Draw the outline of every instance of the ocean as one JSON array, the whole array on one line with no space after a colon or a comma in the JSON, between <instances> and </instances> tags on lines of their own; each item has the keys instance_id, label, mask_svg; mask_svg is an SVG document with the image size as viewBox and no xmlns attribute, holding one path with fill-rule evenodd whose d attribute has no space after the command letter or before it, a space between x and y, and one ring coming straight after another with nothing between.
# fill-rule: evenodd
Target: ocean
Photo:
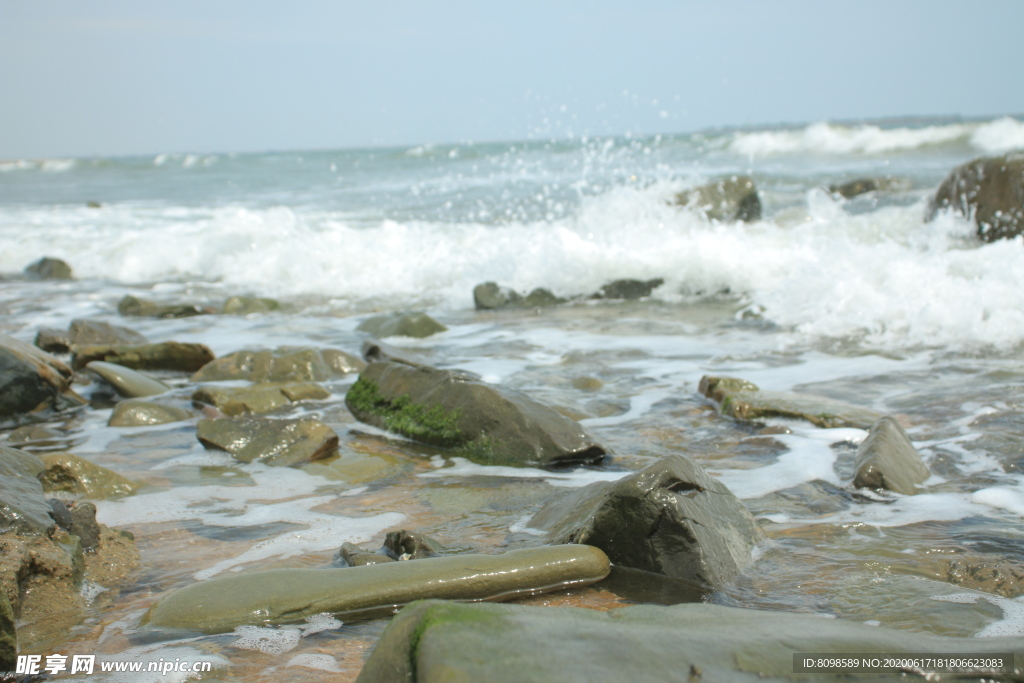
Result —
<instances>
[{"instance_id":1,"label":"ocean","mask_svg":"<svg viewBox=\"0 0 1024 683\"><path fill-rule=\"evenodd\" d=\"M440 367L468 369L494 384L515 388L574 417L614 453L607 465L564 472L479 466L358 423L342 402L355 377L328 384L333 398L292 411L318 417L341 435L340 458L299 468L273 468L204 449L194 438L194 422L131 428L107 427L110 408L91 408L54 424L64 437L26 450L64 448L151 486L131 499L98 502L100 522L134 532L144 561L136 584L104 602L69 633L41 634L29 645L40 653L97 653L113 659L216 659L224 680L261 681L287 674L325 681L353 678L383 626L383 620L319 629L270 629L253 645L242 633L152 644L133 637L140 616L157 597L196 580L272 566L326 566L344 541L376 546L387 529L416 529L461 550L492 552L537 542L528 518L546 501L568 487L621 477L667 454L686 452L724 482L762 522L768 537L751 569L708 600L728 605L813 613L921 632L960 636L1024 634L1024 603L1012 592L980 592L958 582L958 567L1024 567L1024 272L1021 239L981 244L970 221L948 213L924 223L927 199L956 164L1024 147L1024 121L1004 116L990 120L916 119L714 130L688 134L423 145L393 148L0 161L0 273L15 273L44 255L70 263L77 280L64 282L0 281L0 331L31 343L41 329L87 317L133 328L154 341L200 342L220 356L240 349L294 345L341 348L357 355L365 335L355 328L371 314L423 310L449 329L423 339L387 338ZM850 485L856 448L867 432L770 419L791 433L766 437L756 427L724 417L696 389L702 375L741 376L764 389L815 393L899 416L933 474L917 496L855 491ZM738 173L754 178L763 208L761 220L716 222L673 201L683 190ZM233 294L272 297L283 303L281 312L164 320L120 317L116 305L124 295L216 307ZM472 288L489 280L524 293L541 286L570 302L549 308L476 312ZM664 280L647 298L633 302L589 299L603 284L623 278ZM621 600L598 586L527 601L608 608ZM845 199L826 188L860 178L893 178L892 188ZM185 377L166 376L186 396Z\"/></svg>"}]
</instances>

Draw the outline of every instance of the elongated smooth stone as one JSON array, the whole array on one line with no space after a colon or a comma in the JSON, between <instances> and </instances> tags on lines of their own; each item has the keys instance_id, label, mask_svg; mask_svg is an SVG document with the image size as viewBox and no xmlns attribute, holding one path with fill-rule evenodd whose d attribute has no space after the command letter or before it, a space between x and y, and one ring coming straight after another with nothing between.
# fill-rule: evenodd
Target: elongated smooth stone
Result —
<instances>
[{"instance_id":1,"label":"elongated smooth stone","mask_svg":"<svg viewBox=\"0 0 1024 683\"><path fill-rule=\"evenodd\" d=\"M171 387L157 380L131 369L112 363L101 361L91 361L85 367L94 372L105 380L121 395L131 398L143 397L161 394L167 392Z\"/></svg>"},{"instance_id":2,"label":"elongated smooth stone","mask_svg":"<svg viewBox=\"0 0 1024 683\"><path fill-rule=\"evenodd\" d=\"M308 616L323 613L350 615L397 607L420 599L485 600L497 601L600 581L610 573L609 560L599 548L572 544L518 550L496 555L472 554L335 569L280 569L205 581L180 589L157 602L142 619L151 626L217 633L230 631L239 625L285 623L299 621Z\"/></svg>"}]
</instances>

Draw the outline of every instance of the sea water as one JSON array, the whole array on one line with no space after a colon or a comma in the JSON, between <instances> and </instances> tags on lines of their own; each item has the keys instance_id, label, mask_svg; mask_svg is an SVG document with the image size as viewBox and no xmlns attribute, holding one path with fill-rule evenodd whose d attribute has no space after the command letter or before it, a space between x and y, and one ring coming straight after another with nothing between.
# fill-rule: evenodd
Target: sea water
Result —
<instances>
[{"instance_id":1,"label":"sea water","mask_svg":"<svg viewBox=\"0 0 1024 683\"><path fill-rule=\"evenodd\" d=\"M98 502L100 522L133 531L144 565L134 584L102 602L72 633L37 637L38 652L96 652L110 658L216 657L222 677L258 681L298 672L314 681L355 675L384 622L245 633L144 646L132 638L141 614L156 598L190 582L273 566L327 566L343 541L377 547L385 531L404 527L431 535L459 551L493 552L537 542L528 517L545 502L571 487L617 479L667 454L686 452L731 488L761 521L769 537L749 570L709 600L723 604L814 613L923 632L954 635L1023 634L1019 601L952 584L950 562L1021 568L1024 533L1024 272L1021 239L980 244L968 219L946 213L924 223L927 200L951 168L973 157L1024 148L1024 122L1007 117L978 121L930 119L717 131L659 136L422 145L404 148L0 161L0 272L16 273L41 256L61 257L75 269L75 282L0 281L0 331L31 343L38 329L86 317L132 327L155 341L201 342L220 355L244 348L300 345L360 350L359 322L379 312L424 310L449 328L426 339L389 338L438 366L471 370L496 385L515 388L576 418L614 454L606 466L559 471L480 466L357 423L343 405L352 377L328 384L331 400L297 406L289 416L314 415L341 435L340 458L299 468L272 468L201 448L191 422L128 429L106 427L110 409L94 408L57 423L64 437L26 450L64 448L151 486L131 499ZM770 435L721 415L696 389L704 374L743 377L765 389L816 393L899 416L933 474L917 496L857 491L850 485L856 448L867 432L772 420L789 433ZM735 173L754 177L764 214L755 222L716 222L674 203L678 192ZM282 312L166 320L120 318L115 307L123 295L217 307L230 295L272 296L283 303ZM476 312L471 290L487 280L525 292L541 286L572 302L537 310ZM587 299L604 284L619 278L664 279L648 298L633 303ZM831 183L879 177L898 179L898 190L844 199L826 190ZM609 608L625 601L597 587L533 601ZM185 393L184 377L164 377Z\"/></svg>"}]
</instances>

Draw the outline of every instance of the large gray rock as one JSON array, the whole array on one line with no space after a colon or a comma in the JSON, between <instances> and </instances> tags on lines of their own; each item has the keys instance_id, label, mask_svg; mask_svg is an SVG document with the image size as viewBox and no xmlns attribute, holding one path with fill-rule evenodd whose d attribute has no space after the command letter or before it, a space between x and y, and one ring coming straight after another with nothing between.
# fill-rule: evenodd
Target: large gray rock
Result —
<instances>
[{"instance_id":1,"label":"large gray rock","mask_svg":"<svg viewBox=\"0 0 1024 683\"><path fill-rule=\"evenodd\" d=\"M128 345L99 345L79 346L75 347L72 365L76 370L84 368L93 361L99 361L111 363L135 370L165 370L185 372L195 372L215 358L211 350L203 344L173 342L150 344Z\"/></svg>"},{"instance_id":2,"label":"large gray rock","mask_svg":"<svg viewBox=\"0 0 1024 683\"><path fill-rule=\"evenodd\" d=\"M417 338L424 338L440 332L446 331L448 328L435 320L424 312L405 312L373 316L361 322L356 329L376 337L382 337L401 336Z\"/></svg>"},{"instance_id":3,"label":"large gray rock","mask_svg":"<svg viewBox=\"0 0 1024 683\"><path fill-rule=\"evenodd\" d=\"M474 375L424 366L416 367L386 361L369 364L346 395L346 405L359 420L427 444L454 449L461 455L479 463L521 466L551 466L600 462L607 452L576 422L516 391L499 389L479 381Z\"/></svg>"},{"instance_id":4,"label":"large gray rock","mask_svg":"<svg viewBox=\"0 0 1024 683\"><path fill-rule=\"evenodd\" d=\"M294 419L290 420L248 417L233 419L210 419L200 420L197 425L197 438L205 447L227 451L240 461L249 462L256 460L269 465L280 466L290 466L328 457L336 451L339 441L337 434L324 424L312 419Z\"/></svg>"},{"instance_id":5,"label":"large gray rock","mask_svg":"<svg viewBox=\"0 0 1024 683\"><path fill-rule=\"evenodd\" d=\"M823 428L852 427L862 429L869 429L882 415L876 411L825 397L814 395L760 390L756 385L738 378L705 376L700 380L699 391L707 397L720 402L720 410L724 414L742 421L754 421L771 417L805 420Z\"/></svg>"},{"instance_id":6,"label":"large gray rock","mask_svg":"<svg viewBox=\"0 0 1024 683\"><path fill-rule=\"evenodd\" d=\"M533 517L529 526L548 531L547 541L551 543L583 543L602 548L614 564L656 573L687 581L708 593L727 583L751 563L753 546L765 537L752 515L724 485L710 476L694 460L682 455L670 455L617 482L595 482L548 505Z\"/></svg>"},{"instance_id":7,"label":"large gray rock","mask_svg":"<svg viewBox=\"0 0 1024 683\"><path fill-rule=\"evenodd\" d=\"M931 221L940 210L948 209L974 219L977 226L977 236L987 242L1014 237L1024 232L1024 153L1017 152L998 157L983 157L964 164L953 170L942 183L931 200L926 215L926 221Z\"/></svg>"},{"instance_id":8,"label":"large gray rock","mask_svg":"<svg viewBox=\"0 0 1024 683\"><path fill-rule=\"evenodd\" d=\"M430 600L408 606L391 621L357 679L357 683L448 683L456 681L485 681L489 683L518 683L524 681L554 681L600 683L733 682L797 681L908 680L911 675L894 668L876 677L822 670L811 673L794 673L795 653L818 653L831 659L859 653L893 654L928 653L940 657L958 653L1013 653L1017 672L963 677L954 674L913 676L914 680L945 681L1019 681L1024 668L1024 640L1018 637L954 638L921 634L812 615L736 608L701 603L672 606L637 605L603 612L589 609L458 603Z\"/></svg>"},{"instance_id":9,"label":"large gray rock","mask_svg":"<svg viewBox=\"0 0 1024 683\"><path fill-rule=\"evenodd\" d=\"M73 278L71 267L64 261L60 259L49 257L44 257L31 264L24 269L25 274L31 279L44 280L72 280Z\"/></svg>"},{"instance_id":10,"label":"large gray rock","mask_svg":"<svg viewBox=\"0 0 1024 683\"><path fill-rule=\"evenodd\" d=\"M44 470L44 465L35 455L16 449L0 445L0 532L15 531L19 533L36 534L44 533L55 524L50 514L50 506L45 497L42 486L37 478Z\"/></svg>"},{"instance_id":11,"label":"large gray rock","mask_svg":"<svg viewBox=\"0 0 1024 683\"><path fill-rule=\"evenodd\" d=\"M0 335L0 420L49 408L56 410L85 405L86 401L71 390L72 370L55 358L35 347L5 335Z\"/></svg>"},{"instance_id":12,"label":"large gray rock","mask_svg":"<svg viewBox=\"0 0 1024 683\"><path fill-rule=\"evenodd\" d=\"M861 444L858 450L855 467L854 486L859 487L890 490L907 495L914 495L917 491L917 485L928 479L930 473L902 426L892 417L887 416L880 419L871 427L869 435Z\"/></svg>"},{"instance_id":13,"label":"large gray rock","mask_svg":"<svg viewBox=\"0 0 1024 683\"><path fill-rule=\"evenodd\" d=\"M83 319L75 319L71 323L67 331L52 329L41 329L37 335L35 345L50 353L71 353L75 345L118 344L142 344L147 343L147 339L142 335L127 328L111 325L106 322Z\"/></svg>"},{"instance_id":14,"label":"large gray rock","mask_svg":"<svg viewBox=\"0 0 1024 683\"><path fill-rule=\"evenodd\" d=\"M338 349L326 348L322 349L310 348L280 347L274 350L241 350L213 360L202 367L191 378L193 382L206 382L243 379L254 382L320 382L362 370L366 365L361 359Z\"/></svg>"},{"instance_id":15,"label":"large gray rock","mask_svg":"<svg viewBox=\"0 0 1024 683\"><path fill-rule=\"evenodd\" d=\"M393 612L394 607L427 598L462 600L502 600L601 581L609 572L608 560L600 550L585 546L557 546L512 551L495 555L465 554L412 562L394 562L333 569L285 569L264 571L196 583L179 590L158 601L141 620L149 626L219 633L229 631L240 625L297 622L308 616L326 612L358 618Z\"/></svg>"},{"instance_id":16,"label":"large gray rock","mask_svg":"<svg viewBox=\"0 0 1024 683\"><path fill-rule=\"evenodd\" d=\"M680 192L675 197L675 204L694 209L704 214L708 219L720 221L755 221L761 219L761 203L753 179L747 176L731 176L712 183Z\"/></svg>"}]
</instances>

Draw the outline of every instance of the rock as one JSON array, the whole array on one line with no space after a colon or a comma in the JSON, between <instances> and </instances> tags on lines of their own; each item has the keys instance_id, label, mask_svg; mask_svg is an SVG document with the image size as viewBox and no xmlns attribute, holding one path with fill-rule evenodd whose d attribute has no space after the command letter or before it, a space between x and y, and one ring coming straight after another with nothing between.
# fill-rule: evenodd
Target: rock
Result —
<instances>
[{"instance_id":1,"label":"rock","mask_svg":"<svg viewBox=\"0 0 1024 683\"><path fill-rule=\"evenodd\" d=\"M71 268L64 260L48 257L44 257L26 267L23 272L31 279L40 280L74 280Z\"/></svg>"},{"instance_id":2,"label":"rock","mask_svg":"<svg viewBox=\"0 0 1024 683\"><path fill-rule=\"evenodd\" d=\"M547 543L584 543L601 548L615 565L634 568L685 580L709 592L722 586L752 563L752 549L764 536L752 515L724 485L710 476L694 460L682 455L670 455L617 482L595 482L549 504L534 516L528 526L548 531Z\"/></svg>"},{"instance_id":3,"label":"rock","mask_svg":"<svg viewBox=\"0 0 1024 683\"><path fill-rule=\"evenodd\" d=\"M79 370L94 361L101 361L118 365L135 370L164 370L184 372L195 372L214 359L214 355L210 349L203 344L174 342L164 342L153 344L127 345L93 345L76 347L72 362L74 369Z\"/></svg>"},{"instance_id":4,"label":"rock","mask_svg":"<svg viewBox=\"0 0 1024 683\"><path fill-rule=\"evenodd\" d=\"M849 199L872 192L902 192L911 189L911 182L906 178L879 177L875 178L861 178L842 183L828 185L828 192Z\"/></svg>"},{"instance_id":5,"label":"rock","mask_svg":"<svg viewBox=\"0 0 1024 683\"><path fill-rule=\"evenodd\" d=\"M108 426L121 427L149 426L189 420L196 416L190 411L178 406L135 399L127 399L116 404L108 421Z\"/></svg>"},{"instance_id":6,"label":"rock","mask_svg":"<svg viewBox=\"0 0 1024 683\"><path fill-rule=\"evenodd\" d=\"M395 560L414 560L428 558L439 555L443 550L441 544L431 538L421 534L404 530L388 532L386 536L383 548L386 553Z\"/></svg>"},{"instance_id":7,"label":"rock","mask_svg":"<svg viewBox=\"0 0 1024 683\"><path fill-rule=\"evenodd\" d=\"M93 503L80 501L70 508L72 520L70 531L72 535L78 536L81 540L82 550L93 551L98 547L100 538L100 528L96 520L96 507Z\"/></svg>"},{"instance_id":8,"label":"rock","mask_svg":"<svg viewBox=\"0 0 1024 683\"><path fill-rule=\"evenodd\" d=\"M234 296L226 300L223 309L223 314L234 315L247 315L255 313L263 313L277 311L281 308L279 302L273 299L268 298L248 297Z\"/></svg>"},{"instance_id":9,"label":"rock","mask_svg":"<svg viewBox=\"0 0 1024 683\"><path fill-rule=\"evenodd\" d=\"M86 401L71 390L72 370L56 359L35 347L5 335L0 335L0 419L17 417L22 414L50 409L58 410L85 405Z\"/></svg>"},{"instance_id":10,"label":"rock","mask_svg":"<svg viewBox=\"0 0 1024 683\"><path fill-rule=\"evenodd\" d=\"M369 364L346 395L345 402L349 409L360 421L401 434L422 443L452 449L477 463L541 467L600 462L607 452L576 422L518 392L498 389L464 373L424 366L416 367L390 362L376 362Z\"/></svg>"},{"instance_id":11,"label":"rock","mask_svg":"<svg viewBox=\"0 0 1024 683\"><path fill-rule=\"evenodd\" d=\"M680 192L675 196L675 204L692 208L702 212L709 220L726 221L740 221L751 222L761 219L761 203L753 179L747 176L733 176L708 184Z\"/></svg>"},{"instance_id":12,"label":"rock","mask_svg":"<svg viewBox=\"0 0 1024 683\"><path fill-rule=\"evenodd\" d=\"M328 348L324 349L284 347L273 350L241 350L214 360L199 369L190 380L194 382L205 382L243 379L255 382L320 382L362 370L366 364L361 360L341 350Z\"/></svg>"},{"instance_id":13,"label":"rock","mask_svg":"<svg viewBox=\"0 0 1024 683\"><path fill-rule=\"evenodd\" d=\"M917 491L917 485L928 479L930 473L902 426L892 417L887 416L878 420L870 429L869 435L859 446L855 466L856 472L853 484L859 488L886 489L907 495L914 495Z\"/></svg>"},{"instance_id":14,"label":"rock","mask_svg":"<svg viewBox=\"0 0 1024 683\"><path fill-rule=\"evenodd\" d=\"M12 530L22 534L42 534L47 532L54 524L49 503L44 495L42 486L37 478L45 470L42 461L34 455L20 450L0 445L0 533Z\"/></svg>"},{"instance_id":15,"label":"rock","mask_svg":"<svg viewBox=\"0 0 1024 683\"><path fill-rule=\"evenodd\" d=\"M362 566L396 561L396 559L382 553L367 551L360 548L351 543L345 542L341 547L339 555L346 563L350 567Z\"/></svg>"},{"instance_id":16,"label":"rock","mask_svg":"<svg viewBox=\"0 0 1024 683\"><path fill-rule=\"evenodd\" d=\"M376 337L385 337L400 336L418 338L424 338L449 329L425 313L421 312L406 312L373 316L361 322L356 329Z\"/></svg>"},{"instance_id":17,"label":"rock","mask_svg":"<svg viewBox=\"0 0 1024 683\"><path fill-rule=\"evenodd\" d=\"M249 387L203 387L192 394L193 401L215 406L226 415L233 416L248 413L260 414L268 413L295 402L306 400L322 400L330 397L331 393L319 384L307 383L271 383L259 384Z\"/></svg>"},{"instance_id":18,"label":"rock","mask_svg":"<svg viewBox=\"0 0 1024 683\"><path fill-rule=\"evenodd\" d=\"M0 590L0 671L9 672L15 671L18 651L14 611L5 593Z\"/></svg>"},{"instance_id":19,"label":"rock","mask_svg":"<svg viewBox=\"0 0 1024 683\"><path fill-rule=\"evenodd\" d=\"M142 335L128 328L111 325L104 322L82 319L72 320L68 331L45 329L39 331L35 341L36 346L51 353L71 353L76 345L121 344L142 344L147 343L147 339Z\"/></svg>"},{"instance_id":20,"label":"rock","mask_svg":"<svg viewBox=\"0 0 1024 683\"><path fill-rule=\"evenodd\" d=\"M893 654L928 653L941 658L952 653L992 654L1013 653L1017 672L997 676L992 680L1018 680L1024 643L1020 637L956 638L930 635L807 614L747 609L699 603L672 606L638 605L605 611L480 603L468 604L431 600L408 606L391 620L357 678L357 683L484 681L491 683L517 683L521 681L586 681L590 683L663 683L667 681L748 682L883 680L906 680L910 675L896 668L876 676L818 670L807 674L794 673L794 653L812 653L833 659L859 653ZM967 680L952 674L920 676L921 680Z\"/></svg>"},{"instance_id":21,"label":"rock","mask_svg":"<svg viewBox=\"0 0 1024 683\"><path fill-rule=\"evenodd\" d=\"M197 425L197 438L205 447L224 450L230 453L238 460L244 462L259 461L269 465L288 466L328 457L336 450L339 442L337 434L327 426L315 420L307 419L290 419L247 418L229 419L201 419Z\"/></svg>"},{"instance_id":22,"label":"rock","mask_svg":"<svg viewBox=\"0 0 1024 683\"><path fill-rule=\"evenodd\" d=\"M524 297L511 289L502 287L493 282L487 282L476 286L473 293L476 310L488 310L508 308L533 308L551 306L566 302L566 300L556 296L548 290L543 288L536 288Z\"/></svg>"},{"instance_id":23,"label":"rock","mask_svg":"<svg viewBox=\"0 0 1024 683\"><path fill-rule=\"evenodd\" d=\"M1024 595L1024 566L1009 560L993 560L986 558L950 560L946 567L946 579L951 583L971 589L999 595L1013 599Z\"/></svg>"},{"instance_id":24,"label":"rock","mask_svg":"<svg viewBox=\"0 0 1024 683\"><path fill-rule=\"evenodd\" d=\"M814 395L759 390L755 385L740 379L704 376L700 383L701 391L705 396L721 402L721 413L743 421L754 421L764 418L802 419L823 428L849 427L867 429L883 416L878 412L836 400Z\"/></svg>"},{"instance_id":25,"label":"rock","mask_svg":"<svg viewBox=\"0 0 1024 683\"><path fill-rule=\"evenodd\" d=\"M977 226L977 237L987 242L1016 237L1024 230L1024 153L1017 152L998 157L981 157L955 168L939 186L927 209L925 220L930 222L940 210L952 210L964 216L972 218Z\"/></svg>"},{"instance_id":26,"label":"rock","mask_svg":"<svg viewBox=\"0 0 1024 683\"><path fill-rule=\"evenodd\" d=\"M653 290L664 283L662 277L645 281L631 279L624 279L611 282L602 286L601 290L591 298L611 299L634 300L649 296Z\"/></svg>"},{"instance_id":27,"label":"rock","mask_svg":"<svg viewBox=\"0 0 1024 683\"><path fill-rule=\"evenodd\" d=\"M118 304L118 311L122 316L139 317L170 318L181 318L209 314L210 311L192 304L163 304L138 298L131 295L125 295Z\"/></svg>"},{"instance_id":28,"label":"rock","mask_svg":"<svg viewBox=\"0 0 1024 683\"><path fill-rule=\"evenodd\" d=\"M395 562L335 569L278 569L204 581L182 588L159 600L141 620L149 626L215 633L227 632L240 625L295 622L322 612L362 619L423 598L459 600L502 600L601 581L609 572L608 560L600 550L586 546L555 546L512 551L496 555L468 554L443 557L424 562Z\"/></svg>"},{"instance_id":29,"label":"rock","mask_svg":"<svg viewBox=\"0 0 1024 683\"><path fill-rule=\"evenodd\" d=\"M427 366L426 359L418 354L395 347L375 339L368 339L363 342L361 349L364 358L367 362L392 361L415 367Z\"/></svg>"},{"instance_id":30,"label":"rock","mask_svg":"<svg viewBox=\"0 0 1024 683\"><path fill-rule=\"evenodd\" d=\"M85 367L95 373L114 388L118 394L131 398L159 395L168 391L172 388L160 381L120 365L99 361L90 361Z\"/></svg>"},{"instance_id":31,"label":"rock","mask_svg":"<svg viewBox=\"0 0 1024 683\"><path fill-rule=\"evenodd\" d=\"M70 453L49 453L39 457L44 468L36 475L44 491L50 493L58 491L81 497L95 499L117 498L133 494L143 486L110 470Z\"/></svg>"}]
</instances>

